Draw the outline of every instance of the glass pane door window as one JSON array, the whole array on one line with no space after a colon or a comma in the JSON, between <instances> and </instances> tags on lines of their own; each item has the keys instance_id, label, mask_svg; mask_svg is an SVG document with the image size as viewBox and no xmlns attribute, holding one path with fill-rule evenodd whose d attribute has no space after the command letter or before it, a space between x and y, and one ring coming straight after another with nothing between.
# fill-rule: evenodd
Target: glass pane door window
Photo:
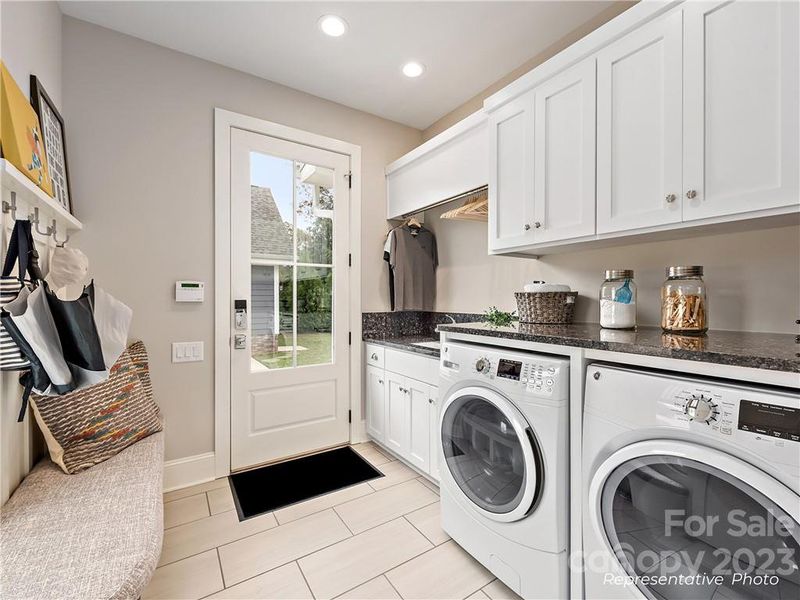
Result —
<instances>
[{"instance_id":1,"label":"glass pane door window","mask_svg":"<svg viewBox=\"0 0 800 600\"><path fill-rule=\"evenodd\" d=\"M800 525L770 498L768 489L758 490L718 468L685 458L664 455L638 458L623 463L610 474L603 487L601 501L602 523L611 546L622 565L646 597L661 600L693 599L702 600L774 600L800 598Z\"/></svg>"},{"instance_id":2,"label":"glass pane door window","mask_svg":"<svg viewBox=\"0 0 800 600\"><path fill-rule=\"evenodd\" d=\"M333 170L294 160L290 160L257 152L250 152L251 194L251 369L255 371L328 364L334 362L333 324L335 179Z\"/></svg>"}]
</instances>

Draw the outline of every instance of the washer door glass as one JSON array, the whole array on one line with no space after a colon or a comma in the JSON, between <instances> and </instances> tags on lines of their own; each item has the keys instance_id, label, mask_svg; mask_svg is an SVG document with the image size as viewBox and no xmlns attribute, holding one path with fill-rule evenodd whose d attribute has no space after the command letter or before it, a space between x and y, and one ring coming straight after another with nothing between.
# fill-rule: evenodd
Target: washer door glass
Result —
<instances>
[{"instance_id":1,"label":"washer door glass","mask_svg":"<svg viewBox=\"0 0 800 600\"><path fill-rule=\"evenodd\" d=\"M536 473L528 473L523 444L532 445L526 431L518 431L511 420L494 404L480 396L466 395L458 398L448 405L442 418L442 443L445 462L456 483L471 501L484 510L496 514L510 513L520 506L531 476L531 485L536 485Z\"/></svg>"},{"instance_id":2,"label":"washer door glass","mask_svg":"<svg viewBox=\"0 0 800 600\"><path fill-rule=\"evenodd\" d=\"M660 600L695 599L727 600L800 598L800 525L780 507L767 497L769 490L757 490L737 478L714 467L690 459L673 456L655 455L627 461L616 468L606 480L601 497L602 522L609 541L620 562L646 597Z\"/></svg>"}]
</instances>

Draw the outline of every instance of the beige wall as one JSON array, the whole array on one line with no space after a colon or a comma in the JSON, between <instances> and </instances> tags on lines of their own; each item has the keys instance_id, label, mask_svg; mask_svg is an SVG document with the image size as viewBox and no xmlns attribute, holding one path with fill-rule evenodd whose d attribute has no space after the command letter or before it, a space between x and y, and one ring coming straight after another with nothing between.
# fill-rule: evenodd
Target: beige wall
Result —
<instances>
[{"instance_id":1,"label":"beige wall","mask_svg":"<svg viewBox=\"0 0 800 600\"><path fill-rule=\"evenodd\" d=\"M637 1L620 0L593 18L560 39L542 52L527 61L481 92L438 120L423 131L423 140L428 140L481 108L485 99L561 51L629 8L634 5Z\"/></svg>"},{"instance_id":2,"label":"beige wall","mask_svg":"<svg viewBox=\"0 0 800 600\"><path fill-rule=\"evenodd\" d=\"M684 240L634 244L597 250L577 251L534 259L493 256L487 254L487 228L485 224L459 221L440 220L438 215L452 207L446 206L426 212L426 225L436 233L440 264L437 274L437 311L481 312L492 304L509 311L516 308L513 293L521 290L524 283L535 280L567 284L580 293L576 317L580 322L599 322L599 304L597 297L605 268L633 268L639 291L638 309L640 324L659 324L659 294L665 266L675 264L699 264L705 267L710 296L709 306L711 328L720 329L792 333L796 331L795 319L800 318L800 228L788 227L749 232L699 237Z\"/></svg>"},{"instance_id":3,"label":"beige wall","mask_svg":"<svg viewBox=\"0 0 800 600\"><path fill-rule=\"evenodd\" d=\"M362 227L364 310L382 310L388 302L380 248L385 227L384 166L420 143L419 131L223 67L70 18L63 19L64 102L76 215L84 221L85 231L75 241L91 258L91 271L99 284L134 308L133 334L145 341L151 354L154 387L167 420L167 460L213 451L213 107L221 107L361 145L362 151L363 187ZM174 282L180 278L207 281L206 300L201 306L174 303ZM205 362L174 365L169 361L171 341L205 341Z\"/></svg>"},{"instance_id":4,"label":"beige wall","mask_svg":"<svg viewBox=\"0 0 800 600\"><path fill-rule=\"evenodd\" d=\"M27 98L29 95L29 78L32 73L37 76L56 105L62 108L62 79L61 46L62 41L61 12L56 2L32 2L3 0L0 4L0 56Z\"/></svg>"}]
</instances>

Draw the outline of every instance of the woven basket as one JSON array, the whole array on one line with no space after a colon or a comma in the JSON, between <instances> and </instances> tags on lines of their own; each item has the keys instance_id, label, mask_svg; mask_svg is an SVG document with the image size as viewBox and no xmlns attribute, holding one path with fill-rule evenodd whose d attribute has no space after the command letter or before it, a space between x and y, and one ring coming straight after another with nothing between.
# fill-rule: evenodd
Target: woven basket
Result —
<instances>
[{"instance_id":1,"label":"woven basket","mask_svg":"<svg viewBox=\"0 0 800 600\"><path fill-rule=\"evenodd\" d=\"M579 292L518 292L515 295L517 303L519 319L521 323L558 324L568 324L572 323L574 316L575 303Z\"/></svg>"}]
</instances>

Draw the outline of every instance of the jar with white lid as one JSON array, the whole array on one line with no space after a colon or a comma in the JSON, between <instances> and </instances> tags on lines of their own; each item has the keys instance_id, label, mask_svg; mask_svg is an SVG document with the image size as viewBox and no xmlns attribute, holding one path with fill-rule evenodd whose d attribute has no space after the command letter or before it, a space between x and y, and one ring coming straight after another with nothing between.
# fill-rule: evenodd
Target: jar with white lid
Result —
<instances>
[{"instance_id":1,"label":"jar with white lid","mask_svg":"<svg viewBox=\"0 0 800 600\"><path fill-rule=\"evenodd\" d=\"M708 302L706 285L703 279L704 270L702 266L671 266L666 269L667 278L661 288L661 314L662 328L665 332L686 335L702 335L708 330Z\"/></svg>"},{"instance_id":2,"label":"jar with white lid","mask_svg":"<svg viewBox=\"0 0 800 600\"><path fill-rule=\"evenodd\" d=\"M605 279L600 289L600 323L603 328L614 329L634 329L636 325L637 288L633 279L634 275L633 270L623 269L615 269L605 271Z\"/></svg>"}]
</instances>

